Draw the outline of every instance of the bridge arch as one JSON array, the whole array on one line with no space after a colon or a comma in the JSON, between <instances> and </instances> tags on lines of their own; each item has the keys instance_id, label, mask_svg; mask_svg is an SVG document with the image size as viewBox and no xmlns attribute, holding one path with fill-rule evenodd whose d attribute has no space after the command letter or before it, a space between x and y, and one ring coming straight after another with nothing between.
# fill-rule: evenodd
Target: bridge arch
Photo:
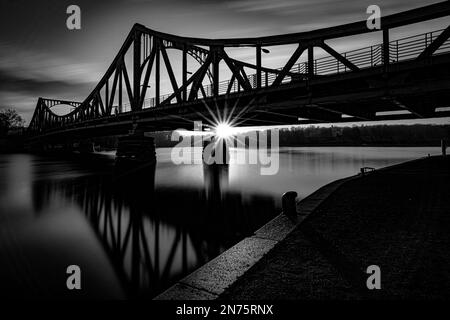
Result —
<instances>
[{"instance_id":1,"label":"bridge arch","mask_svg":"<svg viewBox=\"0 0 450 320\"><path fill-rule=\"evenodd\" d=\"M103 77L83 102L73 102L75 110L65 115L56 115L48 104L49 99L39 99L30 126L30 132L38 128L37 132L56 131L69 127L80 128L90 124L112 121L113 109L119 107L119 120L134 122L141 116L150 74L154 72L156 84L154 100L151 110L146 111L156 121L178 123L174 120L190 111L191 122L202 104L199 100L218 99L226 100L239 98L256 101L257 113L248 116L252 121L248 124L266 123L277 114L284 118L278 122L298 123L299 117L312 121L343 121L342 114L350 114L358 119L373 119L378 109L372 108L369 112L356 110L350 104L339 108L333 107L338 98L315 97L310 88L320 82L333 81L335 77L352 73L356 76L367 73L394 74L399 67L390 66L392 55L403 54L401 47L392 43L389 38L389 31L394 28L450 15L450 1L435 4L383 17L381 31L367 29L366 20L307 32L252 38L214 39L183 37L156 31L139 24L134 25ZM450 26L445 29L417 36L417 45L421 48L418 55L412 63L419 74L423 63L427 67L434 68L431 64L437 61L436 52L443 49L450 51ZM382 32L383 40L375 50L364 48L355 53L339 53L326 43L327 40L372 32ZM261 60L261 48L294 43L298 47L286 63L279 69L263 67ZM182 82L178 83L170 64L166 49L182 50L184 56L189 55L199 62L200 67L189 75L184 67L182 71ZM224 50L229 47L246 47L255 48L255 64L233 59ZM153 70L148 66L162 59L167 68L172 92L162 97L160 90L159 67ZM400 108L408 110L416 116L434 115L402 102L395 93L386 98L392 102L387 108ZM223 83L219 81L219 62L224 62L233 77ZM314 59L314 47L319 47L330 55L330 60ZM297 92L287 101L276 101L288 95L275 93L288 90L293 86ZM302 107L287 112L282 110L286 104ZM357 87L365 83L348 79L349 85ZM132 66L127 66L124 59L127 54L132 57ZM305 53L307 61L297 66L297 61ZM207 77L210 83L209 88L205 88L203 82ZM256 74L246 74L245 68L254 70ZM372 83L383 82L373 75ZM403 66L402 61L396 58L395 63ZM130 105L130 110L121 109L126 104ZM331 74L324 73L332 65ZM376 51L376 58L367 57ZM256 112L253 107L248 109L252 112ZM164 128L173 126L165 123Z\"/></svg>"}]
</instances>

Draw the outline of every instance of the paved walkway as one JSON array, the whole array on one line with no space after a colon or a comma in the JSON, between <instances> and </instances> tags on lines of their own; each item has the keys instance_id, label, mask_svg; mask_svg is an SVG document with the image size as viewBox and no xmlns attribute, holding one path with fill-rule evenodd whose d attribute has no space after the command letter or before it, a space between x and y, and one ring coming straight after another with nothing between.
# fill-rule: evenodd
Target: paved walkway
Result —
<instances>
[{"instance_id":1,"label":"paved walkway","mask_svg":"<svg viewBox=\"0 0 450 320\"><path fill-rule=\"evenodd\" d=\"M218 299L357 299L378 298L382 299L411 298L450 298L450 156L427 158L376 171L361 177L347 181L323 202L291 233L224 292ZM366 286L366 268L370 265L378 265L381 269L381 290L368 290Z\"/></svg>"}]
</instances>

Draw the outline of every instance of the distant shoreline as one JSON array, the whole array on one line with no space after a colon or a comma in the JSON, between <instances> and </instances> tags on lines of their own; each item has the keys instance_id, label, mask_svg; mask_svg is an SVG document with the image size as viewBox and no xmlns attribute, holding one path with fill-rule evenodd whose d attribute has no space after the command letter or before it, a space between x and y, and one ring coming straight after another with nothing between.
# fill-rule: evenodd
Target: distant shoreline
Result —
<instances>
[{"instance_id":1,"label":"distant shoreline","mask_svg":"<svg viewBox=\"0 0 450 320\"><path fill-rule=\"evenodd\" d=\"M430 147L441 148L440 144L433 144L428 144L319 144L297 145L280 145L279 148L294 148L317 147L330 147L328 148L337 147L393 147L403 148L406 147ZM10 143L6 143L0 139L0 154L6 154L19 153L27 152L22 145L15 145ZM176 145L171 146L165 145L157 146L155 148L172 148ZM116 149L103 149L104 152L110 151L114 151Z\"/></svg>"},{"instance_id":2,"label":"distant shoreline","mask_svg":"<svg viewBox=\"0 0 450 320\"><path fill-rule=\"evenodd\" d=\"M425 144L319 144L287 145L280 145L280 149L282 147L337 147L440 147L440 144L436 144L429 143Z\"/></svg>"}]
</instances>

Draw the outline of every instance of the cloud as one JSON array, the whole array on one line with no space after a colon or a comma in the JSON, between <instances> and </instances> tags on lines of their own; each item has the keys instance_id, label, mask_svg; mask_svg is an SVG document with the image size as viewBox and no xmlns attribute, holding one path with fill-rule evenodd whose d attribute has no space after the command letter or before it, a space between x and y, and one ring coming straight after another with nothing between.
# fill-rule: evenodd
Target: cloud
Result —
<instances>
[{"instance_id":1,"label":"cloud","mask_svg":"<svg viewBox=\"0 0 450 320\"><path fill-rule=\"evenodd\" d=\"M50 81L51 80L55 81L62 80L77 83L83 83L96 81L102 76L101 71L96 71L95 64L82 63L66 58L40 51L17 47L0 42L0 71L7 72L13 74L18 78Z\"/></svg>"},{"instance_id":2,"label":"cloud","mask_svg":"<svg viewBox=\"0 0 450 320\"><path fill-rule=\"evenodd\" d=\"M91 87L96 82L75 83L70 81L47 79L25 78L11 74L0 69L0 83L2 83L2 91L19 92L25 92L31 94L35 94L36 98L46 93L58 93L67 95L68 92L75 92L80 92L80 88L84 88L83 91Z\"/></svg>"},{"instance_id":3,"label":"cloud","mask_svg":"<svg viewBox=\"0 0 450 320\"><path fill-rule=\"evenodd\" d=\"M95 83L86 82L82 84L69 81L46 79L41 79L21 78L0 69L0 83L2 84L0 92L0 107L13 107L22 115L27 122L30 120L38 98L40 97L57 98L67 100L81 101L93 88Z\"/></svg>"},{"instance_id":4,"label":"cloud","mask_svg":"<svg viewBox=\"0 0 450 320\"><path fill-rule=\"evenodd\" d=\"M25 119L29 121L30 115L33 111L38 97L56 98L79 101L84 99L94 87L103 74L104 70L97 70L96 66L92 64L78 62L67 58L36 50L24 49L4 43L0 43L0 81L1 85L0 98L0 105L3 106L13 107L23 114Z\"/></svg>"},{"instance_id":5,"label":"cloud","mask_svg":"<svg viewBox=\"0 0 450 320\"><path fill-rule=\"evenodd\" d=\"M282 14L286 14L293 13L306 10L312 6L318 6L329 5L337 2L336 1L328 0L310 0L306 1L290 0L235 0L228 2L228 6L233 9L240 12L268 12Z\"/></svg>"},{"instance_id":6,"label":"cloud","mask_svg":"<svg viewBox=\"0 0 450 320\"><path fill-rule=\"evenodd\" d=\"M343 0L232 0L227 2L228 7L238 12L256 13L260 14L264 13L274 15L295 15L302 20L320 22L316 21L322 17L335 19L339 16L344 17L365 17L367 5L374 4L372 0L353 1ZM414 8L425 4L420 0L380 0L375 4L379 5L386 14ZM440 2L438 0L429 3Z\"/></svg>"}]
</instances>

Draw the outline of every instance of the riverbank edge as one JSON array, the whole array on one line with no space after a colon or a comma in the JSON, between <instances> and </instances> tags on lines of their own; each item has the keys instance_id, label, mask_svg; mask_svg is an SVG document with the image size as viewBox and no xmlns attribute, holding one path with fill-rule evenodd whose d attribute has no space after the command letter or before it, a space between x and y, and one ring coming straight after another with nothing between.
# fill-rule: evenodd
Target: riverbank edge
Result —
<instances>
[{"instance_id":1,"label":"riverbank edge","mask_svg":"<svg viewBox=\"0 0 450 320\"><path fill-rule=\"evenodd\" d=\"M297 216L292 219L281 213L259 229L251 236L244 239L231 248L193 272L153 299L156 300L215 300L250 269L271 251L293 231L311 214L315 211L317 207L342 186L347 183L362 177L361 172L352 176L336 180L321 187L297 203ZM419 158L380 168L373 172L378 172L391 169L422 160L427 157ZM370 175L370 171L364 175Z\"/></svg>"},{"instance_id":2,"label":"riverbank edge","mask_svg":"<svg viewBox=\"0 0 450 320\"><path fill-rule=\"evenodd\" d=\"M333 181L321 187L311 194L301 200L297 204L297 217L289 217L281 213L256 231L250 236L245 238L232 247L179 281L171 287L154 298L154 300L215 300L229 287L244 275L252 267L273 249L293 231L324 201L339 188L344 184L361 176L360 174L351 176ZM381 170L401 165L410 161L379 169Z\"/></svg>"}]
</instances>

